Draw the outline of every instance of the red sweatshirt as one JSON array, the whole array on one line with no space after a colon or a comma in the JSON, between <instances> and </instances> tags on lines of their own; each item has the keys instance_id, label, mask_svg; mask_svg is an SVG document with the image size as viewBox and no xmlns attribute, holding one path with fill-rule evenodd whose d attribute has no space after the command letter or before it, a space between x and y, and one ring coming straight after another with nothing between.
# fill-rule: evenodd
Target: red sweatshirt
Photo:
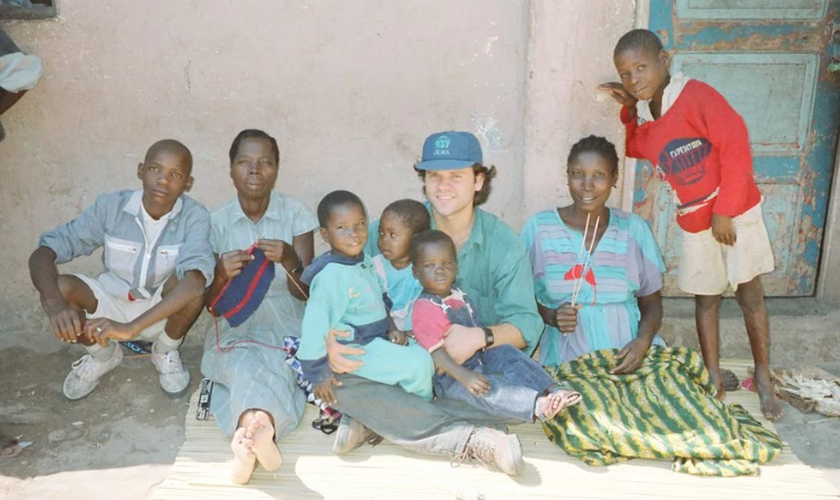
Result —
<instances>
[{"instance_id":1,"label":"red sweatshirt","mask_svg":"<svg viewBox=\"0 0 840 500\"><path fill-rule=\"evenodd\" d=\"M676 192L679 201L677 223L687 232L696 233L710 228L712 213L734 217L742 214L759 203L761 195L754 181L748 133L743 119L715 89L700 81L690 80L668 110L657 120L640 124L629 118L629 111L625 106L621 112L621 119L626 128L626 154L631 157L645 159L658 166L660 173Z\"/></svg>"}]
</instances>

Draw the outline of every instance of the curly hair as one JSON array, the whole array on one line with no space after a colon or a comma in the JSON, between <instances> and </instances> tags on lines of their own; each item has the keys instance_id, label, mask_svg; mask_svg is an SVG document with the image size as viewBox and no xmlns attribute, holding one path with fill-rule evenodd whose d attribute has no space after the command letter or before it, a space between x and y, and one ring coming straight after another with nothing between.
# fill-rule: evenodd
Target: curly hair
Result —
<instances>
[{"instance_id":1,"label":"curly hair","mask_svg":"<svg viewBox=\"0 0 840 500\"><path fill-rule=\"evenodd\" d=\"M473 206L478 206L484 203L488 200L492 189L491 182L496 176L497 170L495 166L486 166L476 163L471 166L474 175L483 174L484 178L484 182L482 188L476 192L473 201ZM425 176L427 171L419 169L415 164L414 168L419 178L425 182ZM425 186L422 191L425 196Z\"/></svg>"},{"instance_id":2,"label":"curly hair","mask_svg":"<svg viewBox=\"0 0 840 500\"><path fill-rule=\"evenodd\" d=\"M572 146L567 159L567 169L576 161L580 155L590 152L599 154L603 158L609 162L611 166L611 173L615 176L618 172L618 165L619 159L615 147L610 141L603 137L591 135L580 140Z\"/></svg>"},{"instance_id":3,"label":"curly hair","mask_svg":"<svg viewBox=\"0 0 840 500\"><path fill-rule=\"evenodd\" d=\"M658 36L654 33L646 29L635 29L628 32L621 37L617 43L614 50L614 57L628 50L642 49L654 55L658 55L664 48Z\"/></svg>"},{"instance_id":4,"label":"curly hair","mask_svg":"<svg viewBox=\"0 0 840 500\"><path fill-rule=\"evenodd\" d=\"M251 139L253 138L266 140L270 143L274 157L275 163L279 164L279 150L277 142L274 138L262 130L254 129L244 129L235 138L232 143L229 152L229 157L231 165L238 153L241 142L246 139Z\"/></svg>"}]
</instances>

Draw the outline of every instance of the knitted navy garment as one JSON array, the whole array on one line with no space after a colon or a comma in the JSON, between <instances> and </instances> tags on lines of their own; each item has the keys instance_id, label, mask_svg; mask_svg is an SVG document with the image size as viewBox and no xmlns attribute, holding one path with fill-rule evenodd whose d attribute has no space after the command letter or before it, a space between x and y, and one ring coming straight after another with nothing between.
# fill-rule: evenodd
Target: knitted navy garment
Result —
<instances>
[{"instance_id":1,"label":"knitted navy garment","mask_svg":"<svg viewBox=\"0 0 840 500\"><path fill-rule=\"evenodd\" d=\"M275 276L275 265L268 259L263 251L255 246L247 251L253 256L253 260L246 264L240 274L229 280L210 308L211 313L215 316L222 316L227 319L231 327L236 327L244 322L258 309L266 294Z\"/></svg>"}]
</instances>

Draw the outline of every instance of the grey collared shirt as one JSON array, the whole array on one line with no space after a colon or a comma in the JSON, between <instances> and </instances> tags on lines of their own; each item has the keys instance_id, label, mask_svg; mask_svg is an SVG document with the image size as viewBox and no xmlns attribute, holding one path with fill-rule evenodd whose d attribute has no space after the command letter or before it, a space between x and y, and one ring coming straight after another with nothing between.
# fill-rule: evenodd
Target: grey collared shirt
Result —
<instances>
[{"instance_id":1,"label":"grey collared shirt","mask_svg":"<svg viewBox=\"0 0 840 500\"><path fill-rule=\"evenodd\" d=\"M215 261L210 244L210 214L201 204L185 195L180 197L168 216L168 220L159 237L150 245L145 234L141 212L142 190L127 190L100 195L94 203L75 219L41 235L37 246L45 246L56 252L56 264L66 263L79 256L87 255L104 246L102 261L105 269L98 279L110 294L119 297L150 298L172 273L176 273L179 280L183 278L187 271L196 270L203 274L209 287L213 279Z\"/></svg>"}]
</instances>

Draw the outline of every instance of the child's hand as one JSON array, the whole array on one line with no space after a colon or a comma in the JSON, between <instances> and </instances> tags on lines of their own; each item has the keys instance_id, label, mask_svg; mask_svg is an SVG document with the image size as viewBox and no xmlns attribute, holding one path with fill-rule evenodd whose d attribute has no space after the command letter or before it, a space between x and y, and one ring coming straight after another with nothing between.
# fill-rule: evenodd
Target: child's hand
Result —
<instances>
[{"instance_id":1,"label":"child's hand","mask_svg":"<svg viewBox=\"0 0 840 500\"><path fill-rule=\"evenodd\" d=\"M393 343L404 346L409 344L405 332L396 329L394 330L389 330L387 333L388 340Z\"/></svg>"},{"instance_id":2,"label":"child's hand","mask_svg":"<svg viewBox=\"0 0 840 500\"><path fill-rule=\"evenodd\" d=\"M574 306L567 302L563 304L555 310L555 319L558 330L562 333L570 333L574 332L578 322L577 315L577 311L582 307L579 303Z\"/></svg>"},{"instance_id":3,"label":"child's hand","mask_svg":"<svg viewBox=\"0 0 840 500\"><path fill-rule=\"evenodd\" d=\"M471 394L478 397L486 393L490 390L490 383L488 379L482 375L471 370L467 370L461 377L459 381Z\"/></svg>"},{"instance_id":4,"label":"child's hand","mask_svg":"<svg viewBox=\"0 0 840 500\"><path fill-rule=\"evenodd\" d=\"M338 402L333 389L333 385L338 386L342 385L334 377L330 377L329 379L312 387L316 397L329 406L333 405Z\"/></svg>"},{"instance_id":5,"label":"child's hand","mask_svg":"<svg viewBox=\"0 0 840 500\"><path fill-rule=\"evenodd\" d=\"M732 218L728 216L717 214L712 214L711 228L714 237L719 243L730 246L734 245L736 241L736 233L732 222Z\"/></svg>"},{"instance_id":6,"label":"child's hand","mask_svg":"<svg viewBox=\"0 0 840 500\"><path fill-rule=\"evenodd\" d=\"M634 109L637 102L637 99L631 95L625 90L621 83L617 82L610 82L599 85L598 90L609 95L621 105Z\"/></svg>"}]
</instances>

